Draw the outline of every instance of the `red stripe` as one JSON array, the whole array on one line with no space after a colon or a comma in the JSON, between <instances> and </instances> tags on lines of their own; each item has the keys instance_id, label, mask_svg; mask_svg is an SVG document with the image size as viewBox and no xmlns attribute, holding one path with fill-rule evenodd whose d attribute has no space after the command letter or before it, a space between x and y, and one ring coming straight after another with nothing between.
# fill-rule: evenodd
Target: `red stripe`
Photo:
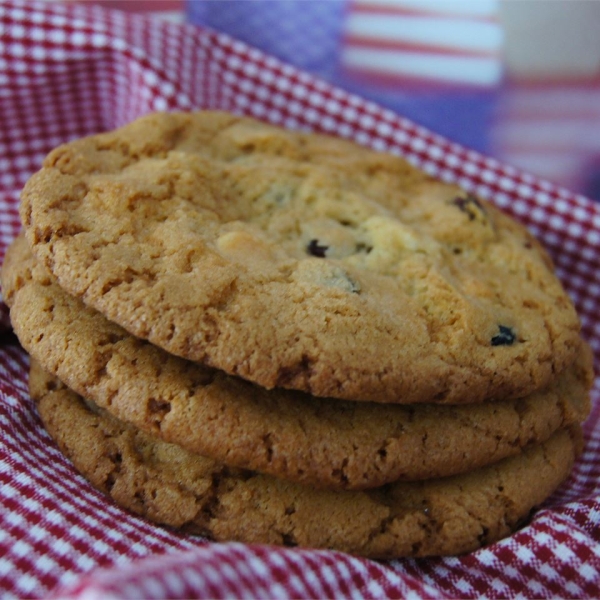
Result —
<instances>
[{"instance_id":1,"label":"red stripe","mask_svg":"<svg viewBox=\"0 0 600 600\"><path fill-rule=\"evenodd\" d=\"M377 50L388 50L419 53L426 54L432 54L463 57L500 58L500 52L470 50L465 48L461 48L442 46L412 42L383 40L379 38L347 34L344 38L344 45Z\"/></svg>"},{"instance_id":2,"label":"red stripe","mask_svg":"<svg viewBox=\"0 0 600 600\"><path fill-rule=\"evenodd\" d=\"M567 87L577 86L585 90L596 89L600 92L600 74L599 72L587 75L575 75L560 73L553 75L536 75L531 73L524 75L510 74L507 79L507 85L512 86L517 86L522 89L527 90L533 90L556 89L562 86Z\"/></svg>"},{"instance_id":3,"label":"red stripe","mask_svg":"<svg viewBox=\"0 0 600 600\"><path fill-rule=\"evenodd\" d=\"M378 72L365 68L343 65L342 67L346 72L346 76L352 79L358 84L369 86L374 86L394 91L398 91L398 85L404 86L412 92L416 93L431 92L439 92L442 90L448 90L454 92L490 89L490 85L451 80L443 80L438 77L433 76L428 78L399 73L393 74Z\"/></svg>"},{"instance_id":4,"label":"red stripe","mask_svg":"<svg viewBox=\"0 0 600 600\"><path fill-rule=\"evenodd\" d=\"M435 16L436 18L457 19L466 19L479 22L492 23L498 23L499 19L498 15L491 16L472 14L468 12L460 13L448 13L422 8L402 6L392 6L384 4L363 4L356 0L352 0L349 10L352 13L380 15L387 16L391 15L395 16L420 17L428 17Z\"/></svg>"},{"instance_id":5,"label":"red stripe","mask_svg":"<svg viewBox=\"0 0 600 600\"><path fill-rule=\"evenodd\" d=\"M183 13L184 9L183 0L152 0L145 2L141 0L95 0L94 4L102 6L106 8L115 9L132 12L148 13L167 12L175 12L179 11ZM86 0L78 0L79 3L87 4Z\"/></svg>"},{"instance_id":6,"label":"red stripe","mask_svg":"<svg viewBox=\"0 0 600 600\"><path fill-rule=\"evenodd\" d=\"M535 122L539 122L542 127L544 123L559 120L567 122L572 121L582 121L587 120L595 122L600 118L600 96L599 99L599 105L597 110L589 108L583 110L576 108L570 108L567 104L564 108L550 107L544 106L544 99L540 97L539 102L539 106L533 106L527 107L519 106L517 102L510 106L498 109L498 117L499 121L510 120L511 123L521 121L528 123Z\"/></svg>"},{"instance_id":7,"label":"red stripe","mask_svg":"<svg viewBox=\"0 0 600 600\"><path fill-rule=\"evenodd\" d=\"M555 145L541 144L531 140L522 140L517 143L511 142L506 143L496 142L497 150L501 150L504 155L522 154L551 157L556 156L568 157L585 156L590 152L583 148L573 141L562 145Z\"/></svg>"}]
</instances>

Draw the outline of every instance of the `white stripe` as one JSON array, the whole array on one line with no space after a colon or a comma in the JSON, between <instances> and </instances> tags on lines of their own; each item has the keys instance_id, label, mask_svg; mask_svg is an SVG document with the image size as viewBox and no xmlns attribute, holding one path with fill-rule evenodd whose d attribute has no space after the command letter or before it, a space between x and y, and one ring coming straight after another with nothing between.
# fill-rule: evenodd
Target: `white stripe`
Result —
<instances>
[{"instance_id":1,"label":"white stripe","mask_svg":"<svg viewBox=\"0 0 600 600\"><path fill-rule=\"evenodd\" d=\"M185 23L185 15L183 11L177 10L166 10L164 11L151 11L148 15L155 17L174 23Z\"/></svg>"},{"instance_id":2,"label":"white stripe","mask_svg":"<svg viewBox=\"0 0 600 600\"><path fill-rule=\"evenodd\" d=\"M591 88L569 87L568 83L563 87L554 86L550 88L526 89L515 87L510 89L505 98L501 109L503 113L518 115L521 112L533 112L538 115L562 113L566 115L589 114L597 113L600 118L600 90Z\"/></svg>"},{"instance_id":3,"label":"white stripe","mask_svg":"<svg viewBox=\"0 0 600 600\"><path fill-rule=\"evenodd\" d=\"M569 118L551 119L514 119L499 123L494 129L493 135L495 143L501 148L521 148L525 149L538 148L544 151L551 150L579 151L600 150L600 137L596 132L596 125L587 118L574 116Z\"/></svg>"},{"instance_id":4,"label":"white stripe","mask_svg":"<svg viewBox=\"0 0 600 600\"><path fill-rule=\"evenodd\" d=\"M572 185L578 178L582 164L581 157L564 152L552 153L541 153L522 151L512 151L503 154L502 159L528 172L534 173L538 176L566 185Z\"/></svg>"},{"instance_id":5,"label":"white stripe","mask_svg":"<svg viewBox=\"0 0 600 600\"><path fill-rule=\"evenodd\" d=\"M497 17L499 12L499 0L388 0L355 0L354 4L358 7L372 8L379 6L390 8L399 8L451 15L470 15L478 17Z\"/></svg>"},{"instance_id":6,"label":"white stripe","mask_svg":"<svg viewBox=\"0 0 600 600\"><path fill-rule=\"evenodd\" d=\"M374 50L352 47L346 47L342 55L342 61L348 69L361 69L377 74L400 78L405 77L415 77L427 80L434 80L487 86L496 85L500 80L502 68L499 60L491 58L456 56L385 50Z\"/></svg>"},{"instance_id":7,"label":"white stripe","mask_svg":"<svg viewBox=\"0 0 600 600\"><path fill-rule=\"evenodd\" d=\"M388 42L406 42L455 49L464 49L470 51L499 53L503 40L503 32L498 24L470 21L462 19L440 19L425 17L353 14L348 17L345 28L347 34L371 38Z\"/></svg>"}]
</instances>

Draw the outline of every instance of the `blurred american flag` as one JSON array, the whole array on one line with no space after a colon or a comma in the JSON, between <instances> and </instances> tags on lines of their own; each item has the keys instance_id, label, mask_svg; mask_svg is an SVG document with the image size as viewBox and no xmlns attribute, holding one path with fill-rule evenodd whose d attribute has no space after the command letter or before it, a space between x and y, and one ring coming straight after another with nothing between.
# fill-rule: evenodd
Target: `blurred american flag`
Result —
<instances>
[{"instance_id":1,"label":"blurred american flag","mask_svg":"<svg viewBox=\"0 0 600 600\"><path fill-rule=\"evenodd\" d=\"M396 85L412 84L492 87L498 85L502 76L502 60L503 32L499 17L499 1L493 0L451 2L440 0L352 0L349 5L343 28L343 42L341 48L341 61L344 69L351 73L362 75L366 81Z\"/></svg>"},{"instance_id":2,"label":"blurred american flag","mask_svg":"<svg viewBox=\"0 0 600 600\"><path fill-rule=\"evenodd\" d=\"M374 100L455 141L578 192L600 199L600 114L600 38L596 33L600 17L600 2L506 0L78 0L178 21L189 20L227 33L299 67Z\"/></svg>"},{"instance_id":3,"label":"blurred american flag","mask_svg":"<svg viewBox=\"0 0 600 600\"><path fill-rule=\"evenodd\" d=\"M548 82L520 81L512 82L500 99L494 124L491 129L492 147L503 160L574 190L598 197L599 193L597 178L600 153L600 82L593 80L578 81L556 81Z\"/></svg>"}]
</instances>

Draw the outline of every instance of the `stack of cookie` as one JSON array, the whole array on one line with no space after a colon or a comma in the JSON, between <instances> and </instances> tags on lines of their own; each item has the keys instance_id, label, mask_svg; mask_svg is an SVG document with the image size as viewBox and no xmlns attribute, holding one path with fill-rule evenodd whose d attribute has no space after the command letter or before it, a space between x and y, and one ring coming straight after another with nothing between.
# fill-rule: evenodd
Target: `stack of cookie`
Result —
<instances>
[{"instance_id":1,"label":"stack of cookie","mask_svg":"<svg viewBox=\"0 0 600 600\"><path fill-rule=\"evenodd\" d=\"M463 553L510 534L566 479L581 445L580 423L589 412L591 353L580 337L578 318L543 249L524 228L488 204L454 186L434 180L399 158L321 135L291 132L227 113L151 114L121 129L65 144L51 153L23 190L21 212L24 233L11 245L2 270L2 287L16 334L31 357L30 389L47 430L81 473L122 506L159 523L216 539L329 548L377 558Z\"/></svg>"}]
</instances>

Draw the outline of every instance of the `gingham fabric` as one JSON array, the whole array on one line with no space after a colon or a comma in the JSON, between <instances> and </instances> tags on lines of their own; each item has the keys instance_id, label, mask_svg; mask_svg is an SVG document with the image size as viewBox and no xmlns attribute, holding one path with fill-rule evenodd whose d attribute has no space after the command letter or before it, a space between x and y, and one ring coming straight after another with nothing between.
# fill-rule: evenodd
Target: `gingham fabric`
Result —
<instances>
[{"instance_id":1,"label":"gingham fabric","mask_svg":"<svg viewBox=\"0 0 600 600\"><path fill-rule=\"evenodd\" d=\"M5 307L0 349L0 596L5 597L109 598L224 597L315 598L598 597L600 589L600 384L594 387L595 408L586 426L586 449L569 480L533 517L529 525L509 538L469 555L453 558L376 562L333 552L208 542L200 538L181 536L121 510L87 484L64 459L41 426L26 389L27 358L7 326ZM600 358L600 207L590 201L464 149L392 113L332 87L228 37L214 32L88 6L0 2L0 259L19 228L17 209L19 189L53 146L74 137L115 127L149 111L220 107L290 126L334 133L374 147L399 153L428 171L486 197L527 224L552 253L560 275L580 311L584 333Z\"/></svg>"}]
</instances>

